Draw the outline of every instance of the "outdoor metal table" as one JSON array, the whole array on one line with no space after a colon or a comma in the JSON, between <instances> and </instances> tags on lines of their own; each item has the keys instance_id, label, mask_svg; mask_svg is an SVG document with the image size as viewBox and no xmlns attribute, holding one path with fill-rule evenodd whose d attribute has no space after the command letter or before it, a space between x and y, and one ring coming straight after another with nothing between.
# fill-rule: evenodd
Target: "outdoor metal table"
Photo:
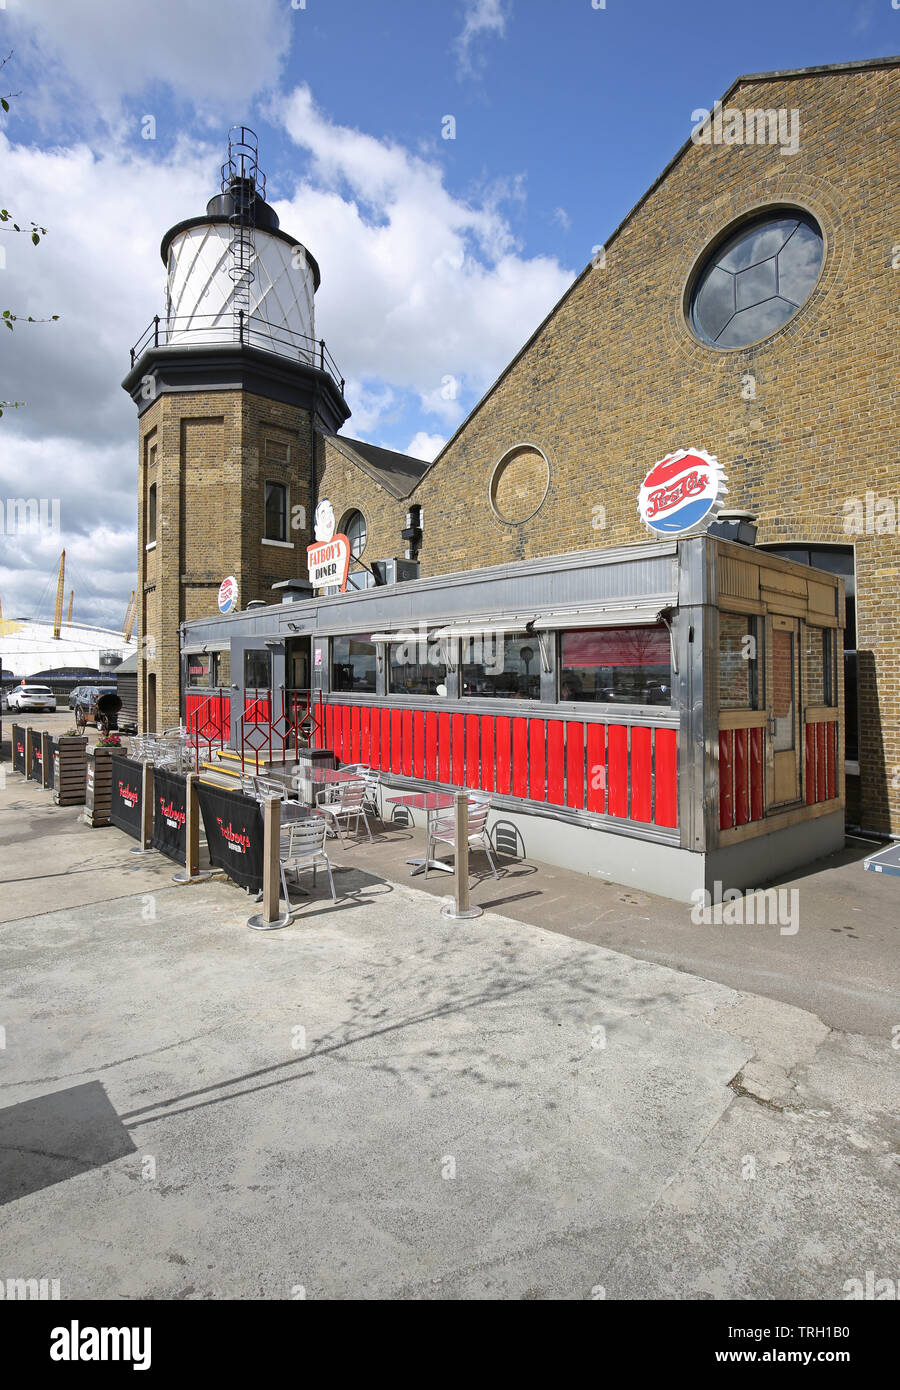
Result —
<instances>
[{"instance_id":1,"label":"outdoor metal table","mask_svg":"<svg viewBox=\"0 0 900 1390\"><path fill-rule=\"evenodd\" d=\"M429 822L433 813L453 808L455 803L454 795L443 793L428 792L424 793L412 793L386 798L393 804L408 805L426 812ZM411 877L424 872L428 868L434 868L450 873L454 872L453 865L437 859L412 858L405 861L412 866Z\"/></svg>"},{"instance_id":2,"label":"outdoor metal table","mask_svg":"<svg viewBox=\"0 0 900 1390\"><path fill-rule=\"evenodd\" d=\"M351 781L359 781L364 780L361 774L333 768L311 768L296 769L292 776L296 796L312 795L311 788Z\"/></svg>"}]
</instances>

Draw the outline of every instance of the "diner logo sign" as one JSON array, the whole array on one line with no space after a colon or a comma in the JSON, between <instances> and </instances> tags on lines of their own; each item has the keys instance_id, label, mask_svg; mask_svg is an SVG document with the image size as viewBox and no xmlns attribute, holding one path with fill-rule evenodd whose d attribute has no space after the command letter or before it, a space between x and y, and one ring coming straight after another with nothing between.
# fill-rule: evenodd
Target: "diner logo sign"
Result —
<instances>
[{"instance_id":1,"label":"diner logo sign","mask_svg":"<svg viewBox=\"0 0 900 1390\"><path fill-rule=\"evenodd\" d=\"M346 535L336 534L328 541L311 544L307 547L309 579L314 589L330 588L337 586L342 593L346 591L350 559L350 544Z\"/></svg>"},{"instance_id":2,"label":"diner logo sign","mask_svg":"<svg viewBox=\"0 0 900 1390\"><path fill-rule=\"evenodd\" d=\"M708 529L720 511L726 492L726 476L715 457L700 449L681 449L667 456L654 465L644 479L639 492L638 509L642 520L651 531L660 536L700 534Z\"/></svg>"}]
</instances>

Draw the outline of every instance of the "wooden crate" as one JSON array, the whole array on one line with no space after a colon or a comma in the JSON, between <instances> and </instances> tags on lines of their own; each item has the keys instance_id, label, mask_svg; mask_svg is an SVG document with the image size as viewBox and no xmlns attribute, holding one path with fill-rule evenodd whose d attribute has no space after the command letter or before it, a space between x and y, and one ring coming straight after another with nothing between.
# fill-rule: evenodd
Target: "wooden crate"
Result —
<instances>
[{"instance_id":1,"label":"wooden crate","mask_svg":"<svg viewBox=\"0 0 900 1390\"><path fill-rule=\"evenodd\" d=\"M64 805L77 805L84 804L86 796L87 759L86 755L87 739L83 736L60 736L56 741L56 748L54 752L54 776L53 799L55 804Z\"/></svg>"}]
</instances>

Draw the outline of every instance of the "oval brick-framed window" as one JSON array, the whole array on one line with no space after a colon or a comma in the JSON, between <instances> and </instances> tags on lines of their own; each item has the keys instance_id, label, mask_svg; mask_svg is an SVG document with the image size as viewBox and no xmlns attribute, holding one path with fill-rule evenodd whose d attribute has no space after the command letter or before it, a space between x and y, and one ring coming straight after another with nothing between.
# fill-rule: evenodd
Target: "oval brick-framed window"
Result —
<instances>
[{"instance_id":1,"label":"oval brick-framed window","mask_svg":"<svg viewBox=\"0 0 900 1390\"><path fill-rule=\"evenodd\" d=\"M539 511L548 493L550 482L550 465L545 453L535 444L526 442L517 444L505 452L493 469L489 487L490 506L498 520L507 525L520 525L529 520Z\"/></svg>"}]
</instances>

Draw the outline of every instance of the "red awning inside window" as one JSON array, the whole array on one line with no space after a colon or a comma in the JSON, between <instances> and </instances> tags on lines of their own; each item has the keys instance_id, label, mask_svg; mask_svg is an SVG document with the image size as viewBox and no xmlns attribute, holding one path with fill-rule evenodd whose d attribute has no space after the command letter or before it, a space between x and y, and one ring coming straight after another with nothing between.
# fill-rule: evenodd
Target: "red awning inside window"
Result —
<instances>
[{"instance_id":1,"label":"red awning inside window","mask_svg":"<svg viewBox=\"0 0 900 1390\"><path fill-rule=\"evenodd\" d=\"M564 669L625 666L636 667L670 665L670 645L668 632L664 626L643 625L639 626L579 630L562 634L562 665Z\"/></svg>"}]
</instances>

